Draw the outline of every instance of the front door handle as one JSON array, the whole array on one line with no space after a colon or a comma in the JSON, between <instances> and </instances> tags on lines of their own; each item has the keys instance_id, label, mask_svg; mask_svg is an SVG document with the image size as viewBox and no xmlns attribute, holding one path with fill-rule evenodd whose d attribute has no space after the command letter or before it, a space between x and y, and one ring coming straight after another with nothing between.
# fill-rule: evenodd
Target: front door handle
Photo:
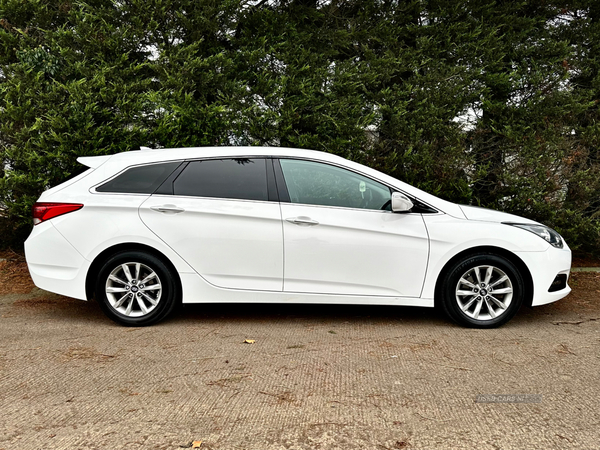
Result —
<instances>
[{"instance_id":1,"label":"front door handle","mask_svg":"<svg viewBox=\"0 0 600 450\"><path fill-rule=\"evenodd\" d=\"M165 204L167 205L151 206L150 209L153 209L152 210L166 214L177 214L185 211L185 209L178 207L175 205L169 204Z\"/></svg>"},{"instance_id":2,"label":"front door handle","mask_svg":"<svg viewBox=\"0 0 600 450\"><path fill-rule=\"evenodd\" d=\"M303 216L299 216L297 217L287 218L286 221L297 225L310 226L319 225L319 221L313 220L309 217Z\"/></svg>"}]
</instances>

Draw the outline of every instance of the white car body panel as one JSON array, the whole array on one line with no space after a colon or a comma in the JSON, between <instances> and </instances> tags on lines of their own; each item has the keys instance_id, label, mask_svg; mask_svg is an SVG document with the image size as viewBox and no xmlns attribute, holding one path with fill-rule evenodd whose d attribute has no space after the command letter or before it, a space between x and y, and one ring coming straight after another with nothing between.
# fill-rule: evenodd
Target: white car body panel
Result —
<instances>
[{"instance_id":1,"label":"white car body panel","mask_svg":"<svg viewBox=\"0 0 600 450\"><path fill-rule=\"evenodd\" d=\"M85 290L85 279L90 263L68 242L50 220L35 226L25 244L25 248L29 270L35 284L43 289L78 299L86 299Z\"/></svg>"},{"instance_id":2,"label":"white car body panel","mask_svg":"<svg viewBox=\"0 0 600 450\"><path fill-rule=\"evenodd\" d=\"M505 225L500 222L487 222L484 227L479 221L464 220L460 221L445 215L423 215L429 233L431 249L430 254L429 267L423 290L422 297L433 299L437 280L447 263L456 255L473 248L493 247L506 250L516 255L525 262L532 276L534 284L534 293L533 304L545 304L543 300L552 281L558 273L568 273L570 269L571 257L570 249L566 246L562 249L555 248L542 239L527 231L520 228ZM521 223L536 223L513 215L521 220ZM556 270L554 265L548 267L548 261L556 260ZM496 217L500 219L511 215L500 213Z\"/></svg>"},{"instance_id":3,"label":"white car body panel","mask_svg":"<svg viewBox=\"0 0 600 450\"><path fill-rule=\"evenodd\" d=\"M186 304L211 303L277 303L306 304L339 304L370 305L387 305L408 306L429 307L433 306L433 300L413 297L368 296L323 294L317 293L296 293L265 291L228 289L216 287L204 281L201 277L191 274L180 274L183 287L183 294Z\"/></svg>"},{"instance_id":4,"label":"white car body panel","mask_svg":"<svg viewBox=\"0 0 600 450\"><path fill-rule=\"evenodd\" d=\"M474 206L460 205L461 210L467 219L474 221L481 221L503 223L501 222L528 223L535 224L535 221L511 214L486 208L478 207Z\"/></svg>"},{"instance_id":5,"label":"white car body panel","mask_svg":"<svg viewBox=\"0 0 600 450\"><path fill-rule=\"evenodd\" d=\"M571 253L569 249L557 249L550 246L545 252L514 252L527 266L530 271L533 280L534 290L531 306L538 306L554 302L564 297L570 293L571 289L568 285L565 289L555 292L549 292L548 288L557 274L565 274L569 276L571 261Z\"/></svg>"},{"instance_id":6,"label":"white car body panel","mask_svg":"<svg viewBox=\"0 0 600 450\"><path fill-rule=\"evenodd\" d=\"M25 245L28 264L34 283L43 289L80 299L86 299L86 280L91 266L101 253L121 244L144 245L162 254L174 267L181 279L183 303L222 302L328 303L433 306L436 283L447 263L462 252L481 247L502 249L518 257L528 268L534 284L533 305L545 304L562 298L570 292L569 287L556 292L547 292L557 273L570 273L571 253L567 245L562 249L555 248L533 233L500 222L536 223L527 219L495 211L462 206L445 201L370 168L324 152L279 148L243 147L198 148L133 151L104 157L87 157L78 159L93 169L42 194L39 201L83 203L82 209L52 219L35 226ZM260 202L137 194L113 194L96 192L95 187L134 165L204 158L270 156L316 160L353 170L415 198L437 210L434 214L406 214L271 202ZM150 208L172 203L186 210L180 214L162 214ZM301 216L311 218L320 224L313 226L296 225L284 219Z\"/></svg>"},{"instance_id":7,"label":"white car body panel","mask_svg":"<svg viewBox=\"0 0 600 450\"><path fill-rule=\"evenodd\" d=\"M145 195L127 195L111 194L107 195L89 196L85 201L75 196L61 196L61 198L67 198L66 202L84 202L85 206L75 214L68 214L54 218L52 221L55 226L81 254L85 259L91 262L103 251L113 246L124 243L134 243L151 246L167 256L178 272L194 272L190 266L151 232L139 219L138 207L149 197Z\"/></svg>"},{"instance_id":8,"label":"white car body panel","mask_svg":"<svg viewBox=\"0 0 600 450\"><path fill-rule=\"evenodd\" d=\"M426 229L420 214L395 214L390 212L281 203L285 241L285 276L284 291L288 292L413 297L420 296L426 269L429 247ZM298 217L316 220L318 225L298 225L287 220Z\"/></svg>"},{"instance_id":9,"label":"white car body panel","mask_svg":"<svg viewBox=\"0 0 600 450\"><path fill-rule=\"evenodd\" d=\"M269 202L159 195L153 195L142 204L139 211L142 220L146 226L191 265L192 268L208 282L220 288L270 290L281 292L283 287L283 241L280 206L275 202ZM151 208L175 204L186 211L176 214L159 212Z\"/></svg>"}]
</instances>

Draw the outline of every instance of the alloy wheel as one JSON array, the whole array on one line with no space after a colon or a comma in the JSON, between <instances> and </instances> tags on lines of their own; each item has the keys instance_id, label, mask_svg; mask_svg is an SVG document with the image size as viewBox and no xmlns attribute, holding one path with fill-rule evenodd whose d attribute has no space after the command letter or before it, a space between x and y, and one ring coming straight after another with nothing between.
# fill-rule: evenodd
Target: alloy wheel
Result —
<instances>
[{"instance_id":1,"label":"alloy wheel","mask_svg":"<svg viewBox=\"0 0 600 450\"><path fill-rule=\"evenodd\" d=\"M502 270L497 267L490 265L479 265L468 270L461 276L456 286L455 293L455 298L458 305L464 314L472 319L480 321L489 321L497 318L503 315L507 310L513 298L513 285L509 276Z\"/></svg>"},{"instance_id":2,"label":"alloy wheel","mask_svg":"<svg viewBox=\"0 0 600 450\"><path fill-rule=\"evenodd\" d=\"M126 262L119 265L112 270L108 276L105 287L106 297L110 306L117 312L128 317L134 318L146 316L154 310L160 302L162 294L162 286L160 278L154 270L147 265L137 262Z\"/></svg>"}]
</instances>

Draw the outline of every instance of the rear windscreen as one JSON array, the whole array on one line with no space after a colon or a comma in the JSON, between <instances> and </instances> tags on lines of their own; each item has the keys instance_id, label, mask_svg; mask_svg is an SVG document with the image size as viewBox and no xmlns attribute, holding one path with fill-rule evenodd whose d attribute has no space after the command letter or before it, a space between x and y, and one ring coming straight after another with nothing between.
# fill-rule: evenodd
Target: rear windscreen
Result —
<instances>
[{"instance_id":1,"label":"rear windscreen","mask_svg":"<svg viewBox=\"0 0 600 450\"><path fill-rule=\"evenodd\" d=\"M163 182L182 162L170 162L168 163L163 163L132 167L107 182L96 188L97 192L123 193L144 194L152 194Z\"/></svg>"}]
</instances>

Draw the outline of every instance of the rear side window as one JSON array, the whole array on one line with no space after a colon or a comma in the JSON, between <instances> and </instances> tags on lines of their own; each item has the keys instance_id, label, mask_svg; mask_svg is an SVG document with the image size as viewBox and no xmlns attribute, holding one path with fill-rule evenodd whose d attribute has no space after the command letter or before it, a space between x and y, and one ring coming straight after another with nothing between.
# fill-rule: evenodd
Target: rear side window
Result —
<instances>
[{"instance_id":1,"label":"rear side window","mask_svg":"<svg viewBox=\"0 0 600 450\"><path fill-rule=\"evenodd\" d=\"M266 165L266 159L237 158L233 159L207 160L190 162L175 181L173 187L174 195L251 200L268 201Z\"/></svg>"},{"instance_id":2,"label":"rear side window","mask_svg":"<svg viewBox=\"0 0 600 450\"><path fill-rule=\"evenodd\" d=\"M96 188L97 192L122 193L147 194L152 194L182 162L170 162L164 163L133 167L128 169L124 172L100 186Z\"/></svg>"}]
</instances>

